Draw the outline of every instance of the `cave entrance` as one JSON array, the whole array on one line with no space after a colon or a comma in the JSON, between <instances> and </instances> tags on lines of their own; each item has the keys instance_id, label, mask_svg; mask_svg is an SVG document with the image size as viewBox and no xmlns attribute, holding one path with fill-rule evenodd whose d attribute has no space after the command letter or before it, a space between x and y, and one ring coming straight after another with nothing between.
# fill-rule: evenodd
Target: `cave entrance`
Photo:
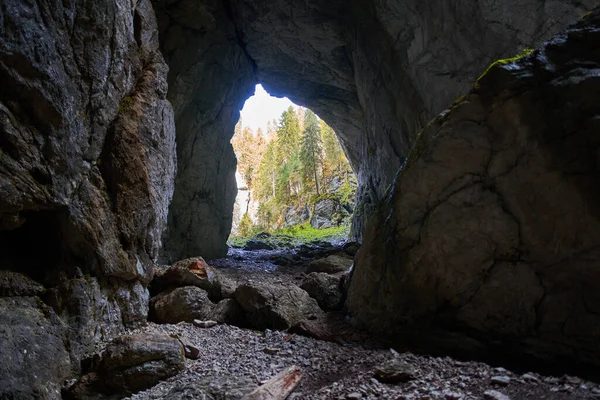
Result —
<instances>
[{"instance_id":1,"label":"cave entrance","mask_svg":"<svg viewBox=\"0 0 600 400\"><path fill-rule=\"evenodd\" d=\"M302 241L318 239L331 240L348 238L353 212L357 180L333 129L309 109L295 104L287 98L272 97L259 83L255 90L255 94L246 100L231 141L237 158L236 178L238 191L234 208L230 243L262 233L279 234Z\"/></svg>"},{"instance_id":2,"label":"cave entrance","mask_svg":"<svg viewBox=\"0 0 600 400\"><path fill-rule=\"evenodd\" d=\"M25 212L21 216L26 221L18 228L7 231L0 231L0 269L8 270L22 273L41 283L48 285L55 283L62 259L62 240L61 229L64 216L61 211L44 210Z\"/></svg>"}]
</instances>

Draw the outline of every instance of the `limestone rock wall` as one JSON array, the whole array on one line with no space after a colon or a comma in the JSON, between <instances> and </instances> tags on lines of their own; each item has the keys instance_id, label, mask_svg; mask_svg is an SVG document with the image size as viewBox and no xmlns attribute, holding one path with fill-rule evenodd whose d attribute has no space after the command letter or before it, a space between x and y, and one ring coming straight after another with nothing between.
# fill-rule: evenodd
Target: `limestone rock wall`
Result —
<instances>
[{"instance_id":1,"label":"limestone rock wall","mask_svg":"<svg viewBox=\"0 0 600 400\"><path fill-rule=\"evenodd\" d=\"M148 303L147 285L157 258L174 184L175 168L175 130L172 107L167 100L167 67L158 48L157 26L153 9L148 0L36 1L6 0L0 7L0 122L0 269L23 273L44 285L47 290L40 296L71 329L66 330L74 355L79 354L96 341L146 318ZM28 366L16 363L11 367L28 375Z\"/></svg>"},{"instance_id":2,"label":"limestone rock wall","mask_svg":"<svg viewBox=\"0 0 600 400\"><path fill-rule=\"evenodd\" d=\"M595 5L593 0L532 2L512 1L415 1L380 0L374 2L334 0L328 2L268 0L170 2L154 0L161 27L162 49L171 67L169 82L177 119L179 167L176 191L170 214L167 252L177 258L199 255L210 257L225 254L224 241L229 231L232 205L234 166L227 140L238 117L236 110L248 96L251 85L258 81L273 95L288 97L298 104L311 108L335 128L359 180L353 233L360 240L364 222L391 185L411 146L415 135L426 123L465 91L492 61L518 53L524 47L534 47Z\"/></svg>"},{"instance_id":3,"label":"limestone rock wall","mask_svg":"<svg viewBox=\"0 0 600 400\"><path fill-rule=\"evenodd\" d=\"M600 144L599 131L600 55L597 45L600 34L600 9L556 36L531 55L513 64L493 66L466 97L435 119L419 135L385 202L380 206L366 232L363 246L358 254L346 305L358 324L399 341L408 340L479 355L500 354L573 365L600 365L600 288L600 190Z\"/></svg>"},{"instance_id":4,"label":"limestone rock wall","mask_svg":"<svg viewBox=\"0 0 600 400\"><path fill-rule=\"evenodd\" d=\"M164 253L165 261L174 261L193 256L213 258L225 255L227 251L226 240L231 229L233 208L237 191L235 178L236 160L230 141L244 101L253 93L255 83L252 63L239 43L236 31L228 16L229 11L223 1L205 1L187 0L176 2L154 0L160 28L161 49L171 68L169 75L169 99L173 104L177 129L177 145L178 169L174 195L170 210Z\"/></svg>"}]
</instances>

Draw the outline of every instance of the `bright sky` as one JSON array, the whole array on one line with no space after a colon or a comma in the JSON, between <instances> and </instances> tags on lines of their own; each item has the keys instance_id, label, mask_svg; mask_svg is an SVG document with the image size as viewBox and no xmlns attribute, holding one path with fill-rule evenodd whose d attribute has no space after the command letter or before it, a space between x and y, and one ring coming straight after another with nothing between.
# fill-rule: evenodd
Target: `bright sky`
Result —
<instances>
[{"instance_id":1,"label":"bright sky","mask_svg":"<svg viewBox=\"0 0 600 400\"><path fill-rule=\"evenodd\" d=\"M250 127L255 133L259 127L266 133L267 122L274 119L278 120L282 113L291 105L296 105L287 98L278 98L270 96L264 89L261 84L256 85L255 95L247 99L241 112L242 125Z\"/></svg>"}]
</instances>

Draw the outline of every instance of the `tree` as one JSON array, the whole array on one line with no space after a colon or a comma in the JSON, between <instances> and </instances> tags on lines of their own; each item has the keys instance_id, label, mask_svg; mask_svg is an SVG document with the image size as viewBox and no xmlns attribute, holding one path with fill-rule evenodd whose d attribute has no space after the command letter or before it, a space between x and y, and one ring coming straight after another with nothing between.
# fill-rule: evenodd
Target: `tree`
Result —
<instances>
[{"instance_id":1,"label":"tree","mask_svg":"<svg viewBox=\"0 0 600 400\"><path fill-rule=\"evenodd\" d=\"M247 237L251 235L253 230L253 223L248 213L249 212L245 212L240 221L238 227L238 235L243 237Z\"/></svg>"},{"instance_id":2,"label":"tree","mask_svg":"<svg viewBox=\"0 0 600 400\"><path fill-rule=\"evenodd\" d=\"M320 131L320 126L316 115L311 110L307 109L304 118L305 121L304 126L305 126L302 141L301 158L303 169L303 179L306 181L314 179L316 194L319 195L319 184L318 173L322 157Z\"/></svg>"}]
</instances>

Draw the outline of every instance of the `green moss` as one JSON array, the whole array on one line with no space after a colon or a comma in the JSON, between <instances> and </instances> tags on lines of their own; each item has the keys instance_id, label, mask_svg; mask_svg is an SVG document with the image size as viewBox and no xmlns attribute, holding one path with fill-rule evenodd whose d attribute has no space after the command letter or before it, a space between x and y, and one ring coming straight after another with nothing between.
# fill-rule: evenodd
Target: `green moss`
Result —
<instances>
[{"instance_id":1,"label":"green moss","mask_svg":"<svg viewBox=\"0 0 600 400\"><path fill-rule=\"evenodd\" d=\"M118 109L119 113L127 113L133 110L134 102L131 96L125 96L119 104Z\"/></svg>"},{"instance_id":2,"label":"green moss","mask_svg":"<svg viewBox=\"0 0 600 400\"><path fill-rule=\"evenodd\" d=\"M531 54L535 51L530 48L526 48L520 53L515 56L510 58L502 59L498 60L491 64L477 80L474 86L476 89L479 88L479 84L482 78L488 74L493 68L500 66L511 64L522 58Z\"/></svg>"},{"instance_id":3,"label":"green moss","mask_svg":"<svg viewBox=\"0 0 600 400\"><path fill-rule=\"evenodd\" d=\"M375 149L370 145L369 144L367 149L368 153L371 157L375 155Z\"/></svg>"},{"instance_id":4,"label":"green moss","mask_svg":"<svg viewBox=\"0 0 600 400\"><path fill-rule=\"evenodd\" d=\"M452 106L456 106L461 103L466 99L466 95L464 95L460 97L453 101Z\"/></svg>"},{"instance_id":5,"label":"green moss","mask_svg":"<svg viewBox=\"0 0 600 400\"><path fill-rule=\"evenodd\" d=\"M403 168L405 169L408 168L416 162L416 161L421 155L427 147L430 141L426 137L426 129L423 129L417 136L413 145L413 146L409 152L406 162Z\"/></svg>"}]
</instances>

